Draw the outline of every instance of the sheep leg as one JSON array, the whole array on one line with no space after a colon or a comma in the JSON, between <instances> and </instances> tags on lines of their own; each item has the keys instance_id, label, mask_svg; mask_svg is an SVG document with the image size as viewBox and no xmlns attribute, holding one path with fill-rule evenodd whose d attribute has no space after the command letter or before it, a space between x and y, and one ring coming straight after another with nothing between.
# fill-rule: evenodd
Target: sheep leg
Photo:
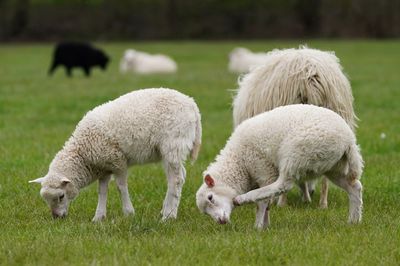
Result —
<instances>
[{"instance_id":1,"label":"sheep leg","mask_svg":"<svg viewBox=\"0 0 400 266\"><path fill-rule=\"evenodd\" d=\"M324 209L328 207L328 179L327 177L323 177L321 184L321 192L319 206Z\"/></svg>"},{"instance_id":2,"label":"sheep leg","mask_svg":"<svg viewBox=\"0 0 400 266\"><path fill-rule=\"evenodd\" d=\"M257 202L257 207L255 224L255 228L259 230L262 230L268 227L270 224L269 208L273 203L274 198L270 198L272 199L262 200ZM259 187L265 187L269 183L259 182ZM268 181L271 178L267 178Z\"/></svg>"},{"instance_id":3,"label":"sheep leg","mask_svg":"<svg viewBox=\"0 0 400 266\"><path fill-rule=\"evenodd\" d=\"M268 200L265 200L257 202L257 208L256 215L255 228L262 230L266 228L270 225L269 209L270 201Z\"/></svg>"},{"instance_id":4,"label":"sheep leg","mask_svg":"<svg viewBox=\"0 0 400 266\"><path fill-rule=\"evenodd\" d=\"M294 181L290 178L285 177L287 176L279 176L278 180L271 184L270 185L253 190L246 193L238 196L234 198L234 204L237 205L242 205L242 204L254 202L266 199L270 199L271 197L279 195L290 190L293 186Z\"/></svg>"},{"instance_id":5,"label":"sheep leg","mask_svg":"<svg viewBox=\"0 0 400 266\"><path fill-rule=\"evenodd\" d=\"M54 72L57 67L58 67L58 63L55 61L54 61L51 66L48 72L48 75L51 76Z\"/></svg>"},{"instance_id":6,"label":"sheep leg","mask_svg":"<svg viewBox=\"0 0 400 266\"><path fill-rule=\"evenodd\" d=\"M90 76L90 73L91 71L89 67L85 67L83 68L85 76L88 77Z\"/></svg>"},{"instance_id":7,"label":"sheep leg","mask_svg":"<svg viewBox=\"0 0 400 266\"><path fill-rule=\"evenodd\" d=\"M168 219L177 217L178 208L180 201L182 188L185 181L186 173L184 168L181 163L170 163L166 162L164 165L165 171L167 176L168 186L167 192L164 200L163 207L161 212L162 216L162 221L166 221Z\"/></svg>"},{"instance_id":8,"label":"sheep leg","mask_svg":"<svg viewBox=\"0 0 400 266\"><path fill-rule=\"evenodd\" d=\"M362 216L362 208L363 204L362 197L362 185L360 181L356 179L352 179L343 175L338 177L328 177L333 183L347 192L349 197L349 214L348 223L357 223L361 222Z\"/></svg>"},{"instance_id":9,"label":"sheep leg","mask_svg":"<svg viewBox=\"0 0 400 266\"><path fill-rule=\"evenodd\" d=\"M302 196L303 202L310 203L311 201L311 199L308 187L308 182L301 182L300 181L299 186L302 192Z\"/></svg>"},{"instance_id":10,"label":"sheep leg","mask_svg":"<svg viewBox=\"0 0 400 266\"><path fill-rule=\"evenodd\" d=\"M72 77L72 71L71 67L68 67L67 65L66 69L66 73L68 77Z\"/></svg>"},{"instance_id":11,"label":"sheep leg","mask_svg":"<svg viewBox=\"0 0 400 266\"><path fill-rule=\"evenodd\" d=\"M305 183L307 184L310 197L312 197L315 191L317 181L319 180L317 179L312 179L314 180L310 180Z\"/></svg>"},{"instance_id":12,"label":"sheep leg","mask_svg":"<svg viewBox=\"0 0 400 266\"><path fill-rule=\"evenodd\" d=\"M128 188L127 179L128 173L125 171L122 172L117 174L115 174L115 179L117 187L119 191L122 203L122 209L123 213L127 216L133 214L134 214L134 209L130 199Z\"/></svg>"},{"instance_id":13,"label":"sheep leg","mask_svg":"<svg viewBox=\"0 0 400 266\"><path fill-rule=\"evenodd\" d=\"M106 210L107 196L108 186L111 176L109 175L105 177L98 180L99 185L98 188L98 203L95 215L92 220L94 222L98 222L104 220L106 217Z\"/></svg>"},{"instance_id":14,"label":"sheep leg","mask_svg":"<svg viewBox=\"0 0 400 266\"><path fill-rule=\"evenodd\" d=\"M287 194L285 193L281 193L283 194L279 195L278 202L277 201L277 206L282 207L286 206L287 204Z\"/></svg>"},{"instance_id":15,"label":"sheep leg","mask_svg":"<svg viewBox=\"0 0 400 266\"><path fill-rule=\"evenodd\" d=\"M311 201L310 187L312 187L313 182L309 182L305 181L307 182L302 182L298 184L298 185L301 190L301 191L303 202L310 203ZM282 207L286 206L287 204L287 195L286 193L282 193L279 197L278 199L277 206Z\"/></svg>"}]
</instances>

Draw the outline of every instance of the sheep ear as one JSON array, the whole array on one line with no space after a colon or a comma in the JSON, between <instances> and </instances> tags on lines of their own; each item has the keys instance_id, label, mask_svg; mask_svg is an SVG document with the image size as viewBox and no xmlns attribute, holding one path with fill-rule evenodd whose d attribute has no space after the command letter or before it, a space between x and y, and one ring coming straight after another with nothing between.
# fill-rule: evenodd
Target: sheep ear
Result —
<instances>
[{"instance_id":1,"label":"sheep ear","mask_svg":"<svg viewBox=\"0 0 400 266\"><path fill-rule=\"evenodd\" d=\"M208 174L207 174L204 179L204 181L207 185L207 186L211 188L212 187L214 187L215 183L214 179Z\"/></svg>"},{"instance_id":2,"label":"sheep ear","mask_svg":"<svg viewBox=\"0 0 400 266\"><path fill-rule=\"evenodd\" d=\"M45 177L41 177L39 178L38 178L34 180L30 180L29 183L39 183L40 184L44 181Z\"/></svg>"},{"instance_id":3,"label":"sheep ear","mask_svg":"<svg viewBox=\"0 0 400 266\"><path fill-rule=\"evenodd\" d=\"M67 178L62 178L61 182L61 186L63 187L72 182Z\"/></svg>"}]
</instances>

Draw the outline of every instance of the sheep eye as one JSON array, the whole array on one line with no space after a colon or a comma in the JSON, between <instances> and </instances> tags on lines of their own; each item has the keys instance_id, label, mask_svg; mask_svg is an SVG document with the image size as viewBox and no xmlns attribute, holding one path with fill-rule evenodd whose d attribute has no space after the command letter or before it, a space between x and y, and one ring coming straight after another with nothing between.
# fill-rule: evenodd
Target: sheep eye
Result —
<instances>
[{"instance_id":1,"label":"sheep eye","mask_svg":"<svg viewBox=\"0 0 400 266\"><path fill-rule=\"evenodd\" d=\"M208 196L208 200L211 202L213 202L213 195L211 194L209 195Z\"/></svg>"},{"instance_id":2,"label":"sheep eye","mask_svg":"<svg viewBox=\"0 0 400 266\"><path fill-rule=\"evenodd\" d=\"M63 194L59 197L59 201L62 201L63 197L64 199L65 194Z\"/></svg>"}]
</instances>

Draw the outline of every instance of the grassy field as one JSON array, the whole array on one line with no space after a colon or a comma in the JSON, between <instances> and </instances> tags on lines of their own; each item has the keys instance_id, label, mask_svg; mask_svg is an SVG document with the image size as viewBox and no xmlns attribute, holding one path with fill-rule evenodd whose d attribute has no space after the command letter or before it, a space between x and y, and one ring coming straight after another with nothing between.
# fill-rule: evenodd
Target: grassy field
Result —
<instances>
[{"instance_id":1,"label":"grassy field","mask_svg":"<svg viewBox=\"0 0 400 266\"><path fill-rule=\"evenodd\" d=\"M195 204L195 193L202 182L201 173L224 145L232 127L231 110L232 90L236 88L237 76L227 72L227 55L234 46L242 45L258 51L297 46L303 42L295 41L233 42L104 43L98 44L112 56L112 62L107 72L94 71L92 78L85 78L80 70L75 70L73 79L68 79L60 68L51 79L46 76L52 50L51 44L0 45L0 265L110 265L142 265L146 264L165 265L256 265L264 264L287 265L398 265L400 261L400 135L400 41L306 41L311 47L335 51L351 80L355 101L355 109L360 119L357 134L366 165L362 180L364 187L364 219L360 225L347 225L348 200L345 193L332 185L329 196L329 210L318 209L318 191L311 205L302 203L296 188L289 195L289 206L285 208L273 207L271 214L272 224L268 231L260 232L253 229L255 206L241 207L234 211L231 224L223 226L214 223L210 217L200 214ZM183 193L178 220L160 224L160 212L166 188L166 181L160 164L135 166L130 170L129 187L136 212L135 218L123 218L118 194L114 184L110 187L107 220L99 225L91 223L97 203L97 188L94 184L83 190L70 207L69 217L63 220L53 220L46 205L39 195L39 185L28 184L28 180L44 175L53 157L73 131L76 124L88 110L99 104L135 89L160 86L173 88L194 97L202 113L203 129L203 146L198 160L193 166L187 165L188 174ZM122 75L118 72L119 59L127 47L171 54L180 66L177 74L148 76ZM387 138L380 138L381 133L385 133Z\"/></svg>"}]
</instances>

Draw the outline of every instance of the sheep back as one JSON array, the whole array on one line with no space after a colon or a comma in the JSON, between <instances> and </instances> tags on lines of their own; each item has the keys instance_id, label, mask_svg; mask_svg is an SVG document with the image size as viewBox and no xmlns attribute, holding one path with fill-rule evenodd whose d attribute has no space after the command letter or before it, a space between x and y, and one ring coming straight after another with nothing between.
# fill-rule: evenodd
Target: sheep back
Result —
<instances>
[{"instance_id":1,"label":"sheep back","mask_svg":"<svg viewBox=\"0 0 400 266\"><path fill-rule=\"evenodd\" d=\"M336 113L328 109L315 106L298 104L280 107L268 112L263 113L245 121L237 127L224 149L232 151L228 154L240 154L247 172L254 177L265 176L267 171L271 171L271 166L297 178L299 174L313 178L330 170L343 157L350 147L356 147L356 140L354 134L348 124Z\"/></svg>"},{"instance_id":2,"label":"sheep back","mask_svg":"<svg viewBox=\"0 0 400 266\"><path fill-rule=\"evenodd\" d=\"M184 161L189 153L194 150L198 150L201 140L201 129L200 114L197 106L193 99L174 90L162 88L158 89L147 89L135 91L124 95L114 100L101 105L88 112L78 124L71 138L65 146L79 146L82 153L93 161L97 160L99 164L112 162L117 153L124 157L128 165L135 164L140 164L157 161L161 159L176 163Z\"/></svg>"}]
</instances>

